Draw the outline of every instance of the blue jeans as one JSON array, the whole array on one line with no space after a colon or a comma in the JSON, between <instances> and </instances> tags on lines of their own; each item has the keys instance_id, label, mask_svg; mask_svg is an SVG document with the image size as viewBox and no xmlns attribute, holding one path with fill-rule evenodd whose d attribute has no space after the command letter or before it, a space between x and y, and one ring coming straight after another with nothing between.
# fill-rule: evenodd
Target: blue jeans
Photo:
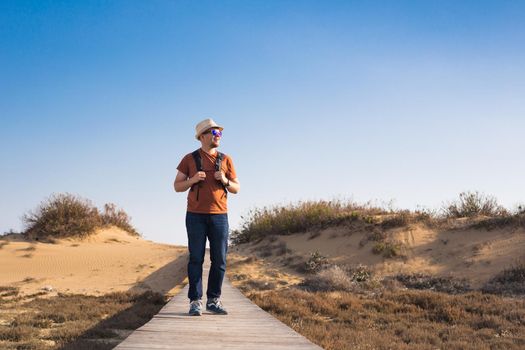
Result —
<instances>
[{"instance_id":1,"label":"blue jeans","mask_svg":"<svg viewBox=\"0 0 525 350\"><path fill-rule=\"evenodd\" d=\"M188 270L189 287L188 296L189 300L201 299L203 295L202 286L202 267L205 255L206 239L210 241L210 254L211 264L208 279L208 285L206 294L208 299L221 297L221 289L226 269L226 257L228 245L228 235L229 227L227 214L204 214L187 212L186 217L186 225L188 240L189 257Z\"/></svg>"}]
</instances>

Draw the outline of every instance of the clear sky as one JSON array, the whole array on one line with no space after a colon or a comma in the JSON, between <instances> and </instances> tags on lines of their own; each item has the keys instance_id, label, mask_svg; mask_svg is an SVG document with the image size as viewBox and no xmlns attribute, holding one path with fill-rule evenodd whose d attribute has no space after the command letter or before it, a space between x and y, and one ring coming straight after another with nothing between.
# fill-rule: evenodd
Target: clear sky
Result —
<instances>
[{"instance_id":1,"label":"clear sky","mask_svg":"<svg viewBox=\"0 0 525 350\"><path fill-rule=\"evenodd\" d=\"M465 190L477 190L493 195L509 209L525 201L523 152L525 148L525 1L285 1L0 1L0 232L22 229L21 216L53 193L70 192L92 200L99 208L106 202L114 202L132 215L132 222L148 240L186 245L184 218L187 195L173 192L173 182L180 159L201 145L193 138L195 123L210 116L225 127L220 150L232 156L242 186L240 194L229 196L230 228L236 228L250 208L315 199L349 198L361 202L394 200L395 208L439 207Z\"/></svg>"}]
</instances>

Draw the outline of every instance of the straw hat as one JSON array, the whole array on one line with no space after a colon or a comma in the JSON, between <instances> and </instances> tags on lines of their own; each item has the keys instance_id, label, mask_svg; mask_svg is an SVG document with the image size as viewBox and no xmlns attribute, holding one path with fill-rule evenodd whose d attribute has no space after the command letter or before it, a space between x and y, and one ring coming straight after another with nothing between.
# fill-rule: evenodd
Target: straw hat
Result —
<instances>
[{"instance_id":1,"label":"straw hat","mask_svg":"<svg viewBox=\"0 0 525 350\"><path fill-rule=\"evenodd\" d=\"M195 137L198 141L200 135L207 130L211 128L218 128L222 131L224 128L220 126L212 119L208 118L200 122L196 125L196 132Z\"/></svg>"}]
</instances>

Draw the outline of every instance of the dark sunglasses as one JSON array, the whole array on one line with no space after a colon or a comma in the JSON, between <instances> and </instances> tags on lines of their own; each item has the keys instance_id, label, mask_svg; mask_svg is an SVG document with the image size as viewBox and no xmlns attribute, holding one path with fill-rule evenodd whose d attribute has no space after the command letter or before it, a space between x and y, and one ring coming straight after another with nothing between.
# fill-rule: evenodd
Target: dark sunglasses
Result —
<instances>
[{"instance_id":1,"label":"dark sunglasses","mask_svg":"<svg viewBox=\"0 0 525 350\"><path fill-rule=\"evenodd\" d=\"M222 136L222 132L220 130L214 129L212 129L202 133L203 134L207 134L211 133L213 136L217 136L221 137Z\"/></svg>"}]
</instances>

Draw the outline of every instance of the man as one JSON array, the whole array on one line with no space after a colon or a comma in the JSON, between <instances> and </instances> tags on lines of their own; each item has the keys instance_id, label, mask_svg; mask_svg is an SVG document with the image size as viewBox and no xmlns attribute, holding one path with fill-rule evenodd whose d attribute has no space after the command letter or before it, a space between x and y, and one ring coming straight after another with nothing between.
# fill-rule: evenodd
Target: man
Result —
<instances>
[{"instance_id":1,"label":"man","mask_svg":"<svg viewBox=\"0 0 525 350\"><path fill-rule=\"evenodd\" d=\"M177 167L178 171L174 184L175 192L183 192L190 189L187 199L186 226L188 238L189 258L188 269L190 309L189 314L193 316L200 316L202 312L202 266L205 254L206 238L209 240L211 265L208 278L207 298L206 309L217 314L228 314L220 300L222 284L226 268L227 243L229 226L227 212L227 193L239 193L240 186L232 161L230 157L217 151L222 135L223 128L210 119L206 119L197 124L195 138L201 142L201 148L194 152L186 155Z\"/></svg>"}]
</instances>

